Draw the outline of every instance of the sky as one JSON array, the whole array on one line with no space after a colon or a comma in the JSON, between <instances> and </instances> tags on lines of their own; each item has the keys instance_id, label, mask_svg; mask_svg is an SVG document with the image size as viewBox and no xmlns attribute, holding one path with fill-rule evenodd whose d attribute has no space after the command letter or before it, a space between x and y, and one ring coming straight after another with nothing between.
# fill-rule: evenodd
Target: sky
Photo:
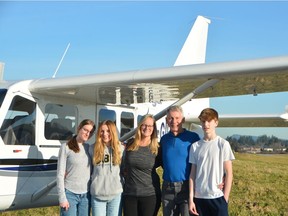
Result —
<instances>
[{"instance_id":1,"label":"sky","mask_svg":"<svg viewBox=\"0 0 288 216\"><path fill-rule=\"evenodd\" d=\"M288 55L288 30L287 26L288 14L288 1L188 1L46 1L0 1L0 61L5 63L4 76L5 80L31 79L52 77L69 43L69 47L55 77L61 77L79 75L164 67L168 67L173 65L197 16L201 15L210 19L206 57L206 63ZM285 112L285 107L288 103L288 92L283 93L259 94L255 97L251 95L217 98L212 98L209 104L221 114L254 114L280 114ZM248 135L260 135L275 136L287 140L288 128L232 128L226 129L218 128L218 134L224 137L235 134Z\"/></svg>"}]
</instances>

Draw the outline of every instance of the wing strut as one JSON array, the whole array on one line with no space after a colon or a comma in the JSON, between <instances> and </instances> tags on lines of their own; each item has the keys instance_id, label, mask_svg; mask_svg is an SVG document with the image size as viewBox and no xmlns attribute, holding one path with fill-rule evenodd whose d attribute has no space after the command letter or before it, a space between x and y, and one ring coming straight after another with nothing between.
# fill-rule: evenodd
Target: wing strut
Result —
<instances>
[{"instance_id":1,"label":"wing strut","mask_svg":"<svg viewBox=\"0 0 288 216\"><path fill-rule=\"evenodd\" d=\"M56 179L54 180L42 188L35 192L32 196L31 201L34 202L36 201L45 195L47 195L49 191L57 185L57 183Z\"/></svg>"},{"instance_id":2,"label":"wing strut","mask_svg":"<svg viewBox=\"0 0 288 216\"><path fill-rule=\"evenodd\" d=\"M217 79L212 79L207 81L198 87L190 93L185 96L169 106L164 109L155 115L154 116L154 117L156 121L165 116L167 111L169 107L176 105L180 106L182 105L193 98L197 97L196 96L204 91L209 88L212 87L220 81ZM127 140L132 137L135 133L137 128L134 128L134 129L124 135L120 138L120 141L123 142L126 140Z\"/></svg>"}]
</instances>

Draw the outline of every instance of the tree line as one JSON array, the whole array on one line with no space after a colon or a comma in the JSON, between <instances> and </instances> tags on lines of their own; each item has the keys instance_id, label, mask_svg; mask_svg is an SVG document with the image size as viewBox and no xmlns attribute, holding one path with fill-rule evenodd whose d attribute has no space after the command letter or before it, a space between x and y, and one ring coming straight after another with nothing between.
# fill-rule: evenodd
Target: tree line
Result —
<instances>
[{"instance_id":1,"label":"tree line","mask_svg":"<svg viewBox=\"0 0 288 216\"><path fill-rule=\"evenodd\" d=\"M243 151L244 148L252 147L253 148L259 148L263 151L265 151L265 149L273 149L273 152L279 152L279 151L288 153L288 140L286 140L280 139L274 136L270 136L264 135L256 137L252 136L251 136L232 135L234 136L229 136L226 138L230 143L232 149L237 152Z\"/></svg>"}]
</instances>

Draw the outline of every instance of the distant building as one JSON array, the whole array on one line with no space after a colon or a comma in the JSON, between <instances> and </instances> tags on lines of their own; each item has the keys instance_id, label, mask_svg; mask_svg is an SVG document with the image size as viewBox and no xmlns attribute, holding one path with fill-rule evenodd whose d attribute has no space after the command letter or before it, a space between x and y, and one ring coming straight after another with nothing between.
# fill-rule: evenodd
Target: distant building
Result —
<instances>
[{"instance_id":1,"label":"distant building","mask_svg":"<svg viewBox=\"0 0 288 216\"><path fill-rule=\"evenodd\" d=\"M256 154L257 153L261 153L261 148L259 147L242 147L241 150L241 152L251 153Z\"/></svg>"},{"instance_id":2,"label":"distant building","mask_svg":"<svg viewBox=\"0 0 288 216\"><path fill-rule=\"evenodd\" d=\"M273 148L267 147L266 147L262 149L262 151L269 152L273 152Z\"/></svg>"}]
</instances>

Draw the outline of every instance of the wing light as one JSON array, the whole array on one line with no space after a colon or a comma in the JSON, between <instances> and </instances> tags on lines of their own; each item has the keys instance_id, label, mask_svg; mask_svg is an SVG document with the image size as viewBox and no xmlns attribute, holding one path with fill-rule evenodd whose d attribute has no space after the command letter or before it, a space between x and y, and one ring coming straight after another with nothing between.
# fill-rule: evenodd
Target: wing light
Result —
<instances>
[{"instance_id":1,"label":"wing light","mask_svg":"<svg viewBox=\"0 0 288 216\"><path fill-rule=\"evenodd\" d=\"M286 105L285 108L285 113L279 116L281 117L281 118L288 122L288 105Z\"/></svg>"}]
</instances>

